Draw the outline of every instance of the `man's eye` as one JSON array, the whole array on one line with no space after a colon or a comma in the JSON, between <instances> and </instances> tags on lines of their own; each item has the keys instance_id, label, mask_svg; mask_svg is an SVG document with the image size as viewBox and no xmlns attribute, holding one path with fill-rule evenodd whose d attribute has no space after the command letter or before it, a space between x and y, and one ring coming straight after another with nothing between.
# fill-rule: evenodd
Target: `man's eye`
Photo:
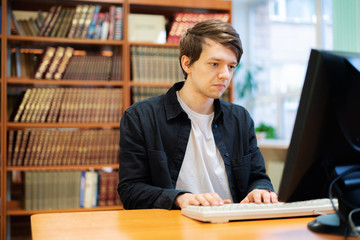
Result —
<instances>
[{"instance_id":1,"label":"man's eye","mask_svg":"<svg viewBox=\"0 0 360 240\"><path fill-rule=\"evenodd\" d=\"M233 71L233 69L234 71L236 67L234 66L229 66L229 69Z\"/></svg>"},{"instance_id":2,"label":"man's eye","mask_svg":"<svg viewBox=\"0 0 360 240\"><path fill-rule=\"evenodd\" d=\"M215 63L210 63L211 66L217 66L219 64Z\"/></svg>"}]
</instances>

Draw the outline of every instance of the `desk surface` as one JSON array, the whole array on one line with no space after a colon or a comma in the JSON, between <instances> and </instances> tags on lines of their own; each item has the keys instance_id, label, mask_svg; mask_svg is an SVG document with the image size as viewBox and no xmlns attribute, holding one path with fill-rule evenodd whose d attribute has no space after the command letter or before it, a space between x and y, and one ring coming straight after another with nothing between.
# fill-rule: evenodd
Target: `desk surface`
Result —
<instances>
[{"instance_id":1,"label":"desk surface","mask_svg":"<svg viewBox=\"0 0 360 240\"><path fill-rule=\"evenodd\" d=\"M294 240L331 239L344 239L340 237L314 233L307 229L307 224L314 217L306 218L274 219L270 220L250 221L241 221L217 224L203 223L193 220L181 215L180 210L174 210L170 211L166 210L152 209L154 210L131 210L86 212L52 213L35 214L31 216L31 227L33 240L68 239L84 239L88 240L97 239L115 240L126 239L168 239L172 240L185 239L206 239L210 240L215 239L219 240L222 239L249 239L286 240L290 239Z\"/></svg>"}]
</instances>

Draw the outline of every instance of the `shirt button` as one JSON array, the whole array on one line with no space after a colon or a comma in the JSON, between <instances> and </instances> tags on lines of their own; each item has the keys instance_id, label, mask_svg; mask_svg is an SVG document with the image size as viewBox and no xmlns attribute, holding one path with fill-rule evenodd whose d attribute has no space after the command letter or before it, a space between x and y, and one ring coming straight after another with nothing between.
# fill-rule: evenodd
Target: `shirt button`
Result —
<instances>
[{"instance_id":1,"label":"shirt button","mask_svg":"<svg viewBox=\"0 0 360 240\"><path fill-rule=\"evenodd\" d=\"M225 153L224 155L225 157L229 157L229 153Z\"/></svg>"},{"instance_id":2,"label":"shirt button","mask_svg":"<svg viewBox=\"0 0 360 240\"><path fill-rule=\"evenodd\" d=\"M216 124L214 124L214 128L217 128L219 126Z\"/></svg>"}]
</instances>

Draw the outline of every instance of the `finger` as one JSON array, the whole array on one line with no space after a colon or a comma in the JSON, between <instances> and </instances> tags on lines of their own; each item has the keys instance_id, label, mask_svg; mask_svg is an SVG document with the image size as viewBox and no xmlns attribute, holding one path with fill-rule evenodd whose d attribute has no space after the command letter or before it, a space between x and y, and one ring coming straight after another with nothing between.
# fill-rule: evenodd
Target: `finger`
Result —
<instances>
[{"instance_id":1,"label":"finger","mask_svg":"<svg viewBox=\"0 0 360 240\"><path fill-rule=\"evenodd\" d=\"M275 192L271 192L270 194L271 202L273 203L277 203L278 201L278 196Z\"/></svg>"},{"instance_id":2,"label":"finger","mask_svg":"<svg viewBox=\"0 0 360 240\"><path fill-rule=\"evenodd\" d=\"M207 206L211 205L210 204L207 199L202 195L204 194L195 194L195 197L198 202L199 200L200 205Z\"/></svg>"},{"instance_id":3,"label":"finger","mask_svg":"<svg viewBox=\"0 0 360 240\"><path fill-rule=\"evenodd\" d=\"M249 203L250 201L251 200L247 197L249 196L245 197L240 203Z\"/></svg>"},{"instance_id":4,"label":"finger","mask_svg":"<svg viewBox=\"0 0 360 240\"><path fill-rule=\"evenodd\" d=\"M262 203L262 195L260 191L254 191L253 194L253 202L258 203L256 204Z\"/></svg>"},{"instance_id":5,"label":"finger","mask_svg":"<svg viewBox=\"0 0 360 240\"><path fill-rule=\"evenodd\" d=\"M200 204L201 203L197 200L195 199L197 198L191 198L190 200L189 198L188 205L192 205L199 206Z\"/></svg>"},{"instance_id":6,"label":"finger","mask_svg":"<svg viewBox=\"0 0 360 240\"><path fill-rule=\"evenodd\" d=\"M187 207L189 205L200 205L200 203L196 200L194 195L190 193L186 193L178 196L175 201L176 201L176 203L181 209Z\"/></svg>"},{"instance_id":7,"label":"finger","mask_svg":"<svg viewBox=\"0 0 360 240\"><path fill-rule=\"evenodd\" d=\"M224 201L223 199L224 204L229 204L233 202L229 199L225 199Z\"/></svg>"},{"instance_id":8,"label":"finger","mask_svg":"<svg viewBox=\"0 0 360 240\"><path fill-rule=\"evenodd\" d=\"M271 201L271 196L269 191L262 191L262 198L264 203L270 203Z\"/></svg>"},{"instance_id":9,"label":"finger","mask_svg":"<svg viewBox=\"0 0 360 240\"><path fill-rule=\"evenodd\" d=\"M216 193L209 193L205 194L205 196L210 203L210 204L214 206L223 205L224 203L221 197Z\"/></svg>"}]
</instances>

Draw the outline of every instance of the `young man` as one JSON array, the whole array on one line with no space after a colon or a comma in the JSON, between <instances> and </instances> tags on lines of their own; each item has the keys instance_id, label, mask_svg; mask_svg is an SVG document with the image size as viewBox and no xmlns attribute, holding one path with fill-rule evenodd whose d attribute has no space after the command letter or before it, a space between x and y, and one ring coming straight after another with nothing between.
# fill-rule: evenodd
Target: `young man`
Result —
<instances>
[{"instance_id":1,"label":"young man","mask_svg":"<svg viewBox=\"0 0 360 240\"><path fill-rule=\"evenodd\" d=\"M219 99L231 82L235 68L239 62L243 51L239 36L230 24L215 20L208 20L197 24L186 32L180 42L180 64L185 76L185 81L177 83L165 94L136 103L126 110L122 118L120 127L119 178L118 191L125 209L152 208L179 209L191 205L220 205L232 202L277 202L277 196L266 173L263 158L257 144L253 121L246 110L242 107Z\"/></svg>"}]
</instances>

